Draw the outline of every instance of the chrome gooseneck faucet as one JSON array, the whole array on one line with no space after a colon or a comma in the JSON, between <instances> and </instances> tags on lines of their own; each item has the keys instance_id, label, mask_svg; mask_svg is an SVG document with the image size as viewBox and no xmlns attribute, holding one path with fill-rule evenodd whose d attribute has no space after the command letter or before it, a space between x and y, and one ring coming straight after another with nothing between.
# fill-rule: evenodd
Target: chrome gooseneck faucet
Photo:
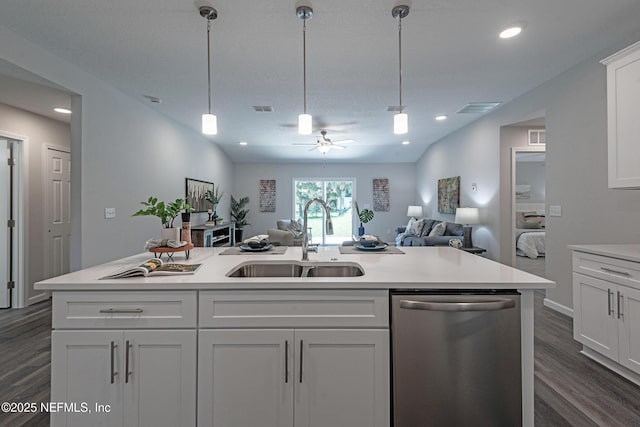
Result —
<instances>
[{"instance_id":1,"label":"chrome gooseneck faucet","mask_svg":"<svg viewBox=\"0 0 640 427\"><path fill-rule=\"evenodd\" d=\"M308 261L308 253L309 249L308 244L308 210L311 204L314 202L320 203L324 208L327 216L326 221L326 227L325 234L329 235L333 235L333 226L332 221L330 215L330 210L325 201L319 198L314 198L306 203L304 208L303 223L303 229L302 252L302 261Z\"/></svg>"}]
</instances>

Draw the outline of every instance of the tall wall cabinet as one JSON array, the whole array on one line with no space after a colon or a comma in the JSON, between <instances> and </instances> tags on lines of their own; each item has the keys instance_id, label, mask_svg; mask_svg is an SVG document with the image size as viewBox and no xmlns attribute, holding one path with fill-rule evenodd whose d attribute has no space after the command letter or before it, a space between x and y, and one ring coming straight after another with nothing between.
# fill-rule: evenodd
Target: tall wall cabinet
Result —
<instances>
[{"instance_id":1,"label":"tall wall cabinet","mask_svg":"<svg viewBox=\"0 0 640 427\"><path fill-rule=\"evenodd\" d=\"M638 141L640 137L640 127L638 99L640 99L640 41L601 61L607 68L607 113L608 135L608 188L640 188L640 145Z\"/></svg>"}]
</instances>

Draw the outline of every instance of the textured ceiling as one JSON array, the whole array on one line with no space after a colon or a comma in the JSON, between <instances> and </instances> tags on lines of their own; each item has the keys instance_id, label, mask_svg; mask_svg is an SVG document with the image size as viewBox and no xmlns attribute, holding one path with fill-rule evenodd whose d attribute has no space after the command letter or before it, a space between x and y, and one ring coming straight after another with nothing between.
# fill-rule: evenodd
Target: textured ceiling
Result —
<instances>
[{"instance_id":1,"label":"textured ceiling","mask_svg":"<svg viewBox=\"0 0 640 427\"><path fill-rule=\"evenodd\" d=\"M466 102L511 100L587 58L640 32L640 2L636 0L454 0L412 1L410 15L403 20L403 70L404 102L409 118L410 133L403 138L392 134L392 113L385 108L398 104L397 23L391 16L392 2L377 0L320 0L313 2L314 16L307 24L308 112L314 116L315 134L326 128L330 139L356 139L346 150L331 150L325 157L328 162L413 162L429 145L480 116L455 114ZM198 131L201 113L206 112L206 21L197 13L198 2L178 0L1 0L0 24L106 81L134 97L157 96L164 101L150 106ZM321 153L292 143L314 143L315 137L298 135L294 124L302 110L302 22L296 17L294 1L235 0L213 2L220 16L213 24L212 109L218 117L219 134L212 138L235 162L317 161ZM527 21L527 27L519 37L503 41L496 36L501 29L516 21ZM253 105L273 105L273 113L255 113ZM442 123L434 120L437 114L447 114L450 118ZM239 146L238 141L248 141L248 146ZM411 141L410 145L399 144L404 139Z\"/></svg>"}]
</instances>

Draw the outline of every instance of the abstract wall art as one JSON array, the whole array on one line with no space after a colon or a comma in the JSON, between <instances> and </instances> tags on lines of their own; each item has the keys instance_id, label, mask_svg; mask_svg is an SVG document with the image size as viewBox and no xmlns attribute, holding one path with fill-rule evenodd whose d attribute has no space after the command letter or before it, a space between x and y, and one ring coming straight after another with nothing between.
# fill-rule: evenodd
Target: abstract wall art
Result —
<instances>
[{"instance_id":1,"label":"abstract wall art","mask_svg":"<svg viewBox=\"0 0 640 427\"><path fill-rule=\"evenodd\" d=\"M448 214L455 214L456 208L459 208L460 192L460 176L455 177L438 179L438 212Z\"/></svg>"}]
</instances>

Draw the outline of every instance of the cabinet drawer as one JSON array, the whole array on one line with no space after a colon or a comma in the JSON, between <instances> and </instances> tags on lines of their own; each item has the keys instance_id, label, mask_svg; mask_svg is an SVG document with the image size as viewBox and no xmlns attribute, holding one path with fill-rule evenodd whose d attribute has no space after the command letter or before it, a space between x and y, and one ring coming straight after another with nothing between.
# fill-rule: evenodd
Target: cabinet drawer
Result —
<instances>
[{"instance_id":1,"label":"cabinet drawer","mask_svg":"<svg viewBox=\"0 0 640 427\"><path fill-rule=\"evenodd\" d=\"M197 296L195 291L189 292L110 292L54 292L53 299L53 328L82 329L125 328L195 328L197 320Z\"/></svg>"},{"instance_id":2,"label":"cabinet drawer","mask_svg":"<svg viewBox=\"0 0 640 427\"><path fill-rule=\"evenodd\" d=\"M573 256L573 269L575 272L594 277L637 288L640 288L640 264L634 262L598 255L574 251Z\"/></svg>"},{"instance_id":3,"label":"cabinet drawer","mask_svg":"<svg viewBox=\"0 0 640 427\"><path fill-rule=\"evenodd\" d=\"M201 291L199 301L199 327L224 328L259 327L389 327L388 291L373 291L246 291L241 293L234 291Z\"/></svg>"}]
</instances>

